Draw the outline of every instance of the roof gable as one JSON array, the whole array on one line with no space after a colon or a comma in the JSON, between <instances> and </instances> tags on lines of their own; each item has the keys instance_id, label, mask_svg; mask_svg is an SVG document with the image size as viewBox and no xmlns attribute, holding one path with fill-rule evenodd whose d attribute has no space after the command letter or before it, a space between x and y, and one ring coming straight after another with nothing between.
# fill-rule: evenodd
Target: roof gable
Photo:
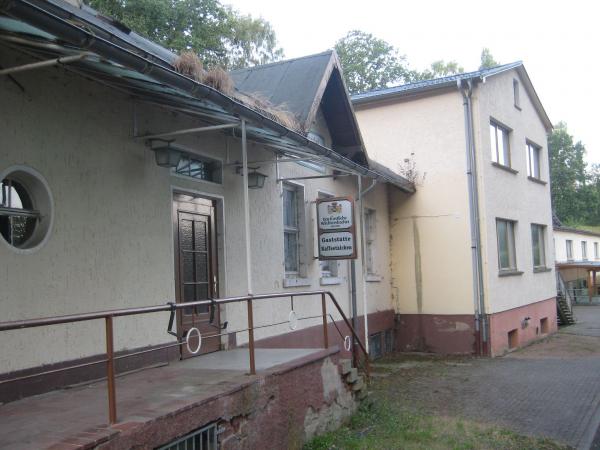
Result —
<instances>
[{"instance_id":1,"label":"roof gable","mask_svg":"<svg viewBox=\"0 0 600 450\"><path fill-rule=\"evenodd\" d=\"M340 63L334 50L330 50L319 54L243 69L230 72L237 90L250 95L257 95L276 105L281 105L295 116L304 130L309 131L315 120L318 110L321 109L331 136L333 150L364 166L369 164L348 92L343 79Z\"/></svg>"},{"instance_id":2,"label":"roof gable","mask_svg":"<svg viewBox=\"0 0 600 450\"><path fill-rule=\"evenodd\" d=\"M231 71L230 74L237 89L249 95L256 95L265 99L274 105L282 105L295 115L300 122L305 128L309 119L313 119L314 99L319 91L332 56L332 51L274 63Z\"/></svg>"}]
</instances>

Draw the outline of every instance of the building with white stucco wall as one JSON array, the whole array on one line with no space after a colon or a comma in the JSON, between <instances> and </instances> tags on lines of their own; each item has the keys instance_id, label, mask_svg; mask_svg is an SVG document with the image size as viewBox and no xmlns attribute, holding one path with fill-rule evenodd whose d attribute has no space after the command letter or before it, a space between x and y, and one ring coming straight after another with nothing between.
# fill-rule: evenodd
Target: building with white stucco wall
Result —
<instances>
[{"instance_id":1,"label":"building with white stucco wall","mask_svg":"<svg viewBox=\"0 0 600 450\"><path fill-rule=\"evenodd\" d=\"M375 160L400 171L416 167L417 193L409 198L394 197L390 199L392 242L392 290L399 319L397 342L399 348L426 351L475 353L497 355L526 343L556 329L555 287L547 137L551 124L521 62L479 71L353 95L353 101L366 145Z\"/></svg>"},{"instance_id":2,"label":"building with white stucco wall","mask_svg":"<svg viewBox=\"0 0 600 450\"><path fill-rule=\"evenodd\" d=\"M195 327L204 338L191 343L203 353L248 346L251 330L256 348L323 348L322 295L309 292L329 291L356 329L362 344L378 354L390 343L394 321L390 280L388 195L394 192L414 193L414 186L404 178L368 160L334 51L231 74L237 89L224 93L174 71L175 55L138 36L117 29L86 7L80 8L58 1L27 17L25 4L14 4L10 16L0 16L0 65L14 69L0 78L2 102L13 106L0 110L0 179L2 186L0 217L0 310L4 327L0 360L1 402L102 376L102 364L86 366L105 357L103 321L79 322L21 330L14 324L33 319L122 309L278 293L278 298L251 301L253 327L246 300L181 308L168 335L169 312L114 318L114 350L125 358L117 365L120 372L191 356L185 345L177 345ZM316 246L316 200L328 197L350 197L355 203L357 260L319 261ZM328 345L357 349L340 314L327 299ZM274 70L280 76L262 87L243 78ZM72 36L88 37L91 29L101 38L78 52ZM66 375L41 384L36 374L67 369ZM289 120L282 120L283 103ZM295 76L295 90L287 87ZM63 21L65 14L77 19Z\"/></svg>"}]
</instances>

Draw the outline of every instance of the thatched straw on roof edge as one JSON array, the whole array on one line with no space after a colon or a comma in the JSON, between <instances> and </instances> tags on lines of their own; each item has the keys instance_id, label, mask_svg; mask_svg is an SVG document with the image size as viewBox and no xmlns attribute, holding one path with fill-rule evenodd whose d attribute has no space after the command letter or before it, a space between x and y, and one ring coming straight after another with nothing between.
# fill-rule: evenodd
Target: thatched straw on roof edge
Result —
<instances>
[{"instance_id":1,"label":"thatched straw on roof edge","mask_svg":"<svg viewBox=\"0 0 600 450\"><path fill-rule=\"evenodd\" d=\"M267 99L259 93L246 94L236 90L231 76L224 70L220 67L216 67L209 70L204 70L202 62L196 54L190 51L186 51L181 53L172 66L179 73L193 79L198 82L211 87L228 96L236 99L251 108L260 112L271 119L288 128L304 134L305 131L293 113L286 109L285 105L274 105Z\"/></svg>"},{"instance_id":2,"label":"thatched straw on roof edge","mask_svg":"<svg viewBox=\"0 0 600 450\"><path fill-rule=\"evenodd\" d=\"M205 73L202 62L198 56L193 52L187 51L181 53L177 58L173 64L174 69L179 73L196 81L202 83L204 79Z\"/></svg>"}]
</instances>

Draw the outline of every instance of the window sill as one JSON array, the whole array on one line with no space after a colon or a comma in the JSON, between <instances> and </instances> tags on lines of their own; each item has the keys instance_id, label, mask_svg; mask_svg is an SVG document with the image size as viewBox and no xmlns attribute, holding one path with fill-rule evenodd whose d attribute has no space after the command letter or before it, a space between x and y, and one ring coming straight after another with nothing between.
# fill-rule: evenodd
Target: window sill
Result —
<instances>
[{"instance_id":1,"label":"window sill","mask_svg":"<svg viewBox=\"0 0 600 450\"><path fill-rule=\"evenodd\" d=\"M546 267L534 267L533 270L534 273L539 273L548 272L552 271L552 268Z\"/></svg>"},{"instance_id":2,"label":"window sill","mask_svg":"<svg viewBox=\"0 0 600 450\"><path fill-rule=\"evenodd\" d=\"M383 278L384 277L374 274L367 274L366 278L366 282L381 282Z\"/></svg>"},{"instance_id":3,"label":"window sill","mask_svg":"<svg viewBox=\"0 0 600 450\"><path fill-rule=\"evenodd\" d=\"M501 277L519 276L523 275L523 272L522 271L514 270L505 270L503 271L499 271L498 276Z\"/></svg>"},{"instance_id":4,"label":"window sill","mask_svg":"<svg viewBox=\"0 0 600 450\"><path fill-rule=\"evenodd\" d=\"M310 280L306 278L296 278L286 277L283 281L283 287L286 288L293 287L310 286L311 284Z\"/></svg>"},{"instance_id":5,"label":"window sill","mask_svg":"<svg viewBox=\"0 0 600 450\"><path fill-rule=\"evenodd\" d=\"M547 183L547 182L535 177L529 176L528 175L528 179L533 182L543 185L546 185Z\"/></svg>"},{"instance_id":6,"label":"window sill","mask_svg":"<svg viewBox=\"0 0 600 450\"><path fill-rule=\"evenodd\" d=\"M520 173L516 170L508 166L503 165L496 162L492 162L492 166L496 167L500 169L508 172L513 174L517 174Z\"/></svg>"},{"instance_id":7,"label":"window sill","mask_svg":"<svg viewBox=\"0 0 600 450\"><path fill-rule=\"evenodd\" d=\"M341 284L342 280L341 278L337 277L321 277L320 280L320 285L322 286L333 285L337 285Z\"/></svg>"}]
</instances>

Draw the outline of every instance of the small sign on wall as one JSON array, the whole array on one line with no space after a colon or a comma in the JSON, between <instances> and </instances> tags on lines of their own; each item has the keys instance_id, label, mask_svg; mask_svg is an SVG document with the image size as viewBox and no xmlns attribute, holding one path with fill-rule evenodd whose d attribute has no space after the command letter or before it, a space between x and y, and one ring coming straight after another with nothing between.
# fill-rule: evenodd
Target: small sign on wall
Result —
<instances>
[{"instance_id":1,"label":"small sign on wall","mask_svg":"<svg viewBox=\"0 0 600 450\"><path fill-rule=\"evenodd\" d=\"M317 208L318 244L319 260L356 259L357 255L356 246L356 238L354 218L354 202L352 198L346 197L317 199Z\"/></svg>"}]
</instances>

